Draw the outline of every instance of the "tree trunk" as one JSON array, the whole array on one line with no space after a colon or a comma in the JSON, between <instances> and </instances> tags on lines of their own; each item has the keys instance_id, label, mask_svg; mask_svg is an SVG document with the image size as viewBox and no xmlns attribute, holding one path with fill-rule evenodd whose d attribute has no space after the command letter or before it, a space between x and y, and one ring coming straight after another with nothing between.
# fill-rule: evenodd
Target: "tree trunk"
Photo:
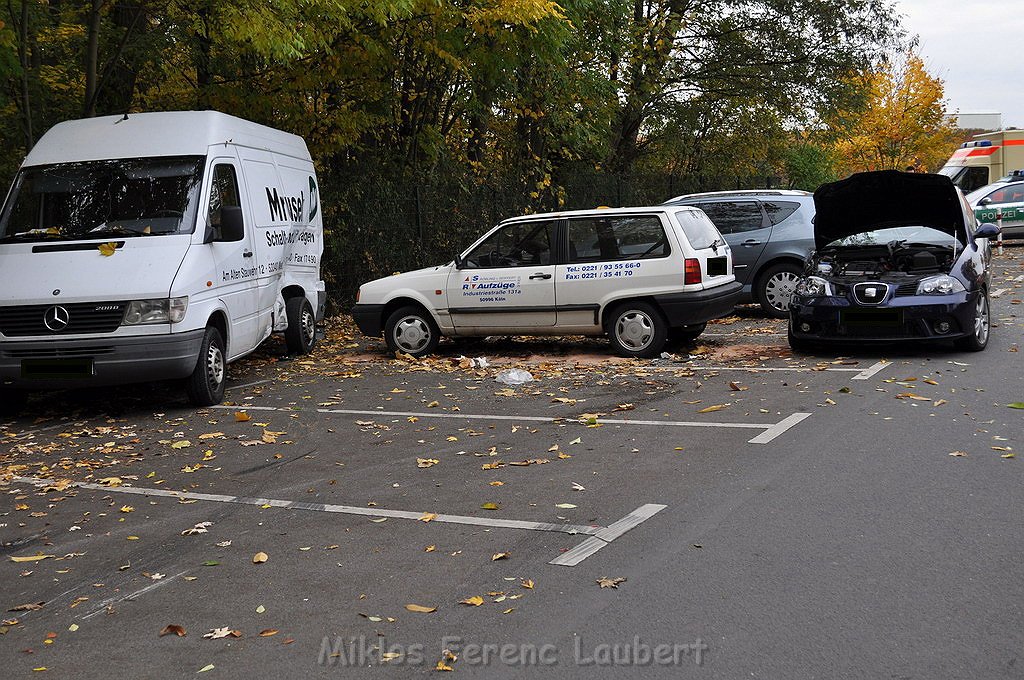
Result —
<instances>
[{"instance_id":1,"label":"tree trunk","mask_svg":"<svg viewBox=\"0 0 1024 680\"><path fill-rule=\"evenodd\" d=\"M99 65L99 37L104 0L92 0L87 20L87 39L84 70L85 78L85 88L83 108L83 117L89 118L96 116L96 105Z\"/></svg>"},{"instance_id":2,"label":"tree trunk","mask_svg":"<svg viewBox=\"0 0 1024 680\"><path fill-rule=\"evenodd\" d=\"M25 136L26 152L30 150L34 145L33 118L32 114L29 75L30 64L28 48L28 25L29 15L28 0L23 0L20 9L20 22L18 26L17 41L18 56L21 69L19 108L21 112L23 132ZM13 8L9 8L13 20Z\"/></svg>"},{"instance_id":3,"label":"tree trunk","mask_svg":"<svg viewBox=\"0 0 1024 680\"><path fill-rule=\"evenodd\" d=\"M212 52L212 41L210 35L210 18L208 9L204 7L196 11L198 19L202 25L202 32L196 34L196 46L195 59L197 94L197 110L210 110L212 106L211 98L212 76L211 58Z\"/></svg>"}]
</instances>

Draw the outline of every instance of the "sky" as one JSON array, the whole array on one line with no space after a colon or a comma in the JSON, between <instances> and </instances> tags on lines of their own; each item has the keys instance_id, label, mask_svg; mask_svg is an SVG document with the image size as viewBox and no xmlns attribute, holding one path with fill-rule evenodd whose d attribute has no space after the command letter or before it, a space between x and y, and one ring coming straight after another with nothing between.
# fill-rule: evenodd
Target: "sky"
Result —
<instances>
[{"instance_id":1,"label":"sky","mask_svg":"<svg viewBox=\"0 0 1024 680\"><path fill-rule=\"evenodd\" d=\"M905 30L920 37L920 51L930 74L944 79L947 107L951 113L1001 112L1003 126L1024 127L1024 43L1024 11L1021 4L1012 0L896 0L895 4Z\"/></svg>"}]
</instances>

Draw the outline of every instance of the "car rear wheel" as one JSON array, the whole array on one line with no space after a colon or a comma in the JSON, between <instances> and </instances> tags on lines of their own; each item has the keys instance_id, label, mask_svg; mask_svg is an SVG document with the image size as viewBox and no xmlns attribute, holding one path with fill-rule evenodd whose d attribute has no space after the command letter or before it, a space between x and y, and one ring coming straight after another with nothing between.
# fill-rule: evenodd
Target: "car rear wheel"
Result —
<instances>
[{"instance_id":1,"label":"car rear wheel","mask_svg":"<svg viewBox=\"0 0 1024 680\"><path fill-rule=\"evenodd\" d=\"M391 353L400 352L416 357L424 356L432 352L436 347L440 338L440 332L431 315L422 308L410 306L406 306L398 309L390 315L385 325L385 340Z\"/></svg>"},{"instance_id":2,"label":"car rear wheel","mask_svg":"<svg viewBox=\"0 0 1024 680\"><path fill-rule=\"evenodd\" d=\"M288 325L285 331L285 337L288 353L293 354L308 354L316 343L316 319L311 305L305 296L297 296L289 299L286 304L286 310Z\"/></svg>"},{"instance_id":3,"label":"car rear wheel","mask_svg":"<svg viewBox=\"0 0 1024 680\"><path fill-rule=\"evenodd\" d=\"M186 390L190 403L196 406L204 407L216 405L223 401L226 382L226 362L224 344L220 331L213 327L208 327L205 332L196 366L191 376L186 379Z\"/></svg>"},{"instance_id":4,"label":"car rear wheel","mask_svg":"<svg viewBox=\"0 0 1024 680\"><path fill-rule=\"evenodd\" d=\"M979 295L975 306L974 329L971 335L959 339L954 343L958 349L969 351L982 351L987 347L990 331L990 306L987 291L982 291Z\"/></svg>"},{"instance_id":5,"label":"car rear wheel","mask_svg":"<svg viewBox=\"0 0 1024 680\"><path fill-rule=\"evenodd\" d=\"M622 356L640 358L652 358L659 355L663 349L667 338L668 330L667 324L658 310L648 303L640 302L631 302L620 306L614 310L611 316L608 330L611 341L617 352Z\"/></svg>"},{"instance_id":6,"label":"car rear wheel","mask_svg":"<svg viewBox=\"0 0 1024 680\"><path fill-rule=\"evenodd\" d=\"M775 318L787 318L789 311L790 299L801 276L801 269L794 264L782 263L770 267L758 277L754 292L754 296L764 311Z\"/></svg>"}]
</instances>

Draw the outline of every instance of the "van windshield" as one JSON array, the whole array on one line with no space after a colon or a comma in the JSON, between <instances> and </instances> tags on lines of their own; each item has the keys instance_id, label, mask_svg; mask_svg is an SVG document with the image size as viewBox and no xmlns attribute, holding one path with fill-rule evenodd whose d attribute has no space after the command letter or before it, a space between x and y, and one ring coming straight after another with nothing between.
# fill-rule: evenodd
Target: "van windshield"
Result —
<instances>
[{"instance_id":1,"label":"van windshield","mask_svg":"<svg viewBox=\"0 0 1024 680\"><path fill-rule=\"evenodd\" d=\"M191 233L194 228L204 159L198 156L90 161L23 168L17 177L0 220L0 242L21 241L75 240Z\"/></svg>"}]
</instances>

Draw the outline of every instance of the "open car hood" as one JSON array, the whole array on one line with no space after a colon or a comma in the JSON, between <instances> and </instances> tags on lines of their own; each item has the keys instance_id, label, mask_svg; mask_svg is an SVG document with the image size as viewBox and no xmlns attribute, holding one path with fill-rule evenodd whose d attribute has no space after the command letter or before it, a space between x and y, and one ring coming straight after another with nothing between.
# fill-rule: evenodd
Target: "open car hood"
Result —
<instances>
[{"instance_id":1,"label":"open car hood","mask_svg":"<svg viewBox=\"0 0 1024 680\"><path fill-rule=\"evenodd\" d=\"M927 226L966 240L966 228L958 191L949 178L943 175L901 172L893 170L858 173L839 181L822 185L813 193L816 212L814 220L815 247L819 249L832 242L845 237L884 228L910 226Z\"/></svg>"}]
</instances>

